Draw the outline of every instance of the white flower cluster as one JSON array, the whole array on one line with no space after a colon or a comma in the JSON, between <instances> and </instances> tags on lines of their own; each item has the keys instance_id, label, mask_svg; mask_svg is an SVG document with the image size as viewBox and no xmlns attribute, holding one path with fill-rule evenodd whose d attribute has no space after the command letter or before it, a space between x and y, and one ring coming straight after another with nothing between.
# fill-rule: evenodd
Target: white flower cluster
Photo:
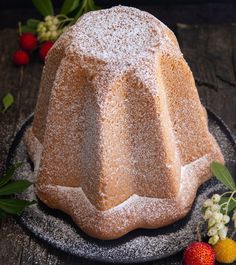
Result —
<instances>
[{"instance_id":1,"label":"white flower cluster","mask_svg":"<svg viewBox=\"0 0 236 265\"><path fill-rule=\"evenodd\" d=\"M208 221L208 228L209 244L213 245L217 243L219 239L225 239L227 235L228 229L226 225L230 221L230 217L228 215L224 215L220 212L221 208L219 204L221 197L219 194L214 194L211 199L207 199L204 203L203 205L204 211L204 219Z\"/></svg>"},{"instance_id":2,"label":"white flower cluster","mask_svg":"<svg viewBox=\"0 0 236 265\"><path fill-rule=\"evenodd\" d=\"M60 20L55 16L46 16L44 20L38 24L37 31L39 40L42 41L46 41L51 40L53 41L57 39L62 32L62 29L59 28L60 24Z\"/></svg>"}]
</instances>

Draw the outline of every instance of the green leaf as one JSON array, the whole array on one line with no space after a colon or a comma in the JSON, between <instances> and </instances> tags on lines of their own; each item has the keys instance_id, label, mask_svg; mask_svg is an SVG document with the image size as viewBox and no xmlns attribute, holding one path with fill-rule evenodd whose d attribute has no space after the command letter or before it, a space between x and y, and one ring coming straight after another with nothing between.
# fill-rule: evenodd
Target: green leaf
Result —
<instances>
[{"instance_id":1,"label":"green leaf","mask_svg":"<svg viewBox=\"0 0 236 265\"><path fill-rule=\"evenodd\" d=\"M5 184L9 182L9 181L13 176L16 170L21 166L22 166L22 163L17 163L17 164L10 166L6 171L5 175L1 178L0 179L0 187L4 186Z\"/></svg>"},{"instance_id":2,"label":"green leaf","mask_svg":"<svg viewBox=\"0 0 236 265\"><path fill-rule=\"evenodd\" d=\"M18 180L20 181L15 181L6 185L1 188L0 189L0 196L11 195L11 194L20 193L22 192L32 185L34 183L27 181L29 180Z\"/></svg>"},{"instance_id":3,"label":"green leaf","mask_svg":"<svg viewBox=\"0 0 236 265\"><path fill-rule=\"evenodd\" d=\"M60 13L66 15L73 11L79 6L80 2L80 0L65 0L62 6Z\"/></svg>"},{"instance_id":4,"label":"green leaf","mask_svg":"<svg viewBox=\"0 0 236 265\"><path fill-rule=\"evenodd\" d=\"M211 165L211 170L215 177L225 185L225 186L234 191L236 188L234 181L228 169L223 165L217 162L212 162Z\"/></svg>"},{"instance_id":5,"label":"green leaf","mask_svg":"<svg viewBox=\"0 0 236 265\"><path fill-rule=\"evenodd\" d=\"M3 103L4 109L2 110L3 114L14 102L14 98L12 94L11 93L7 93L3 98L2 103Z\"/></svg>"},{"instance_id":6,"label":"green leaf","mask_svg":"<svg viewBox=\"0 0 236 265\"><path fill-rule=\"evenodd\" d=\"M37 9L44 17L49 15L53 15L54 13L53 5L52 4L51 0L32 0L32 2Z\"/></svg>"},{"instance_id":7,"label":"green leaf","mask_svg":"<svg viewBox=\"0 0 236 265\"><path fill-rule=\"evenodd\" d=\"M37 27L40 22L39 20L35 19L28 19L27 22L27 26L29 26L29 27L37 29Z\"/></svg>"},{"instance_id":8,"label":"green leaf","mask_svg":"<svg viewBox=\"0 0 236 265\"><path fill-rule=\"evenodd\" d=\"M233 211L236 207L236 200L235 202L232 198L229 204L228 210L228 214ZM229 199L229 197L222 197L219 204L221 205L222 204L228 201ZM223 212L224 214L224 211Z\"/></svg>"},{"instance_id":9,"label":"green leaf","mask_svg":"<svg viewBox=\"0 0 236 265\"><path fill-rule=\"evenodd\" d=\"M20 214L24 209L26 207L36 203L36 201L30 201L15 199L0 199L0 209L7 213L12 214Z\"/></svg>"},{"instance_id":10,"label":"green leaf","mask_svg":"<svg viewBox=\"0 0 236 265\"><path fill-rule=\"evenodd\" d=\"M5 218L6 217L6 213L0 209L0 219Z\"/></svg>"},{"instance_id":11,"label":"green leaf","mask_svg":"<svg viewBox=\"0 0 236 265\"><path fill-rule=\"evenodd\" d=\"M29 32L33 34L37 34L37 31L35 27L32 27L27 25L23 25L22 27L21 25L21 33L28 33Z\"/></svg>"},{"instance_id":12,"label":"green leaf","mask_svg":"<svg viewBox=\"0 0 236 265\"><path fill-rule=\"evenodd\" d=\"M96 10L99 8L95 5L94 0L88 0L88 5L90 10Z\"/></svg>"}]
</instances>

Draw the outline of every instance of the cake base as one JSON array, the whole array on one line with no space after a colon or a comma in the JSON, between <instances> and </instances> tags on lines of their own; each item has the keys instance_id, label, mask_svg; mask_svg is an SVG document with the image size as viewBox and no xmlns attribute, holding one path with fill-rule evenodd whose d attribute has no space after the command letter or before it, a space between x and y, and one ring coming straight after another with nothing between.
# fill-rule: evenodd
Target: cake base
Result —
<instances>
[{"instance_id":1,"label":"cake base","mask_svg":"<svg viewBox=\"0 0 236 265\"><path fill-rule=\"evenodd\" d=\"M191 211L185 218L171 225L157 229L140 229L133 231L119 239L111 241L102 241L91 238L83 233L73 222L71 218L59 211L50 209L41 202L25 210L19 218L20 222L33 234L53 246L61 250L80 257L88 258L99 261L131 263L159 259L170 255L184 248L187 244L195 239L196 227L202 221L200 209L204 200L212 194L221 190L222 186L217 181L212 179L201 186L199 190ZM18 132L10 149L7 161L7 165L21 161L25 165L17 171L17 179L27 179L34 181L32 164L29 159L23 143L23 136L27 128L32 122L32 115L23 125L19 132ZM208 111L209 123L210 130L217 140L220 146L228 166L235 164L236 154L235 143L230 133L224 124L212 113ZM27 193L19 197L29 199L35 199L34 189L30 188ZM203 225L201 225L200 229L203 229Z\"/></svg>"}]
</instances>

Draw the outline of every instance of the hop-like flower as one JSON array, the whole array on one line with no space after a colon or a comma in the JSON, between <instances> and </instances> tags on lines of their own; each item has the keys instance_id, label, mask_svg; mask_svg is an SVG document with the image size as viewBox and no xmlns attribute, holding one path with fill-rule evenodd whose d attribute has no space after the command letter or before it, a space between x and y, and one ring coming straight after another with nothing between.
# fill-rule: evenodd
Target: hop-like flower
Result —
<instances>
[{"instance_id":1,"label":"hop-like flower","mask_svg":"<svg viewBox=\"0 0 236 265\"><path fill-rule=\"evenodd\" d=\"M218 211L220 210L220 206L217 204L213 204L211 207L211 209L213 212Z\"/></svg>"},{"instance_id":2,"label":"hop-like flower","mask_svg":"<svg viewBox=\"0 0 236 265\"><path fill-rule=\"evenodd\" d=\"M216 220L212 217L208 220L208 228L210 228L216 224Z\"/></svg>"},{"instance_id":3,"label":"hop-like flower","mask_svg":"<svg viewBox=\"0 0 236 265\"><path fill-rule=\"evenodd\" d=\"M217 221L215 222L220 222L222 220L223 216L224 215L219 212L213 212L212 217Z\"/></svg>"},{"instance_id":4,"label":"hop-like flower","mask_svg":"<svg viewBox=\"0 0 236 265\"><path fill-rule=\"evenodd\" d=\"M225 225L224 227L219 230L218 233L219 236L221 240L225 239L227 235L228 229Z\"/></svg>"},{"instance_id":5,"label":"hop-like flower","mask_svg":"<svg viewBox=\"0 0 236 265\"><path fill-rule=\"evenodd\" d=\"M223 223L221 222L217 223L216 222L215 228L218 230L223 229L225 227Z\"/></svg>"},{"instance_id":6,"label":"hop-like flower","mask_svg":"<svg viewBox=\"0 0 236 265\"><path fill-rule=\"evenodd\" d=\"M214 194L211 199L208 199L205 201L203 206L205 211L203 216L205 220L208 220L208 229L209 243L213 245L216 244L219 239L225 239L227 235L228 228L226 226L227 222L228 224L230 220L230 218L227 214L223 215L221 212L221 208L219 204L218 204L220 200L221 196L217 194ZM235 219L235 227L236 225L236 214L235 212L233 219Z\"/></svg>"},{"instance_id":7,"label":"hop-like flower","mask_svg":"<svg viewBox=\"0 0 236 265\"><path fill-rule=\"evenodd\" d=\"M207 220L212 217L213 212L211 210L207 209L206 210L204 215L204 219Z\"/></svg>"},{"instance_id":8,"label":"hop-like flower","mask_svg":"<svg viewBox=\"0 0 236 265\"><path fill-rule=\"evenodd\" d=\"M213 206L213 201L211 199L207 199L203 204L204 209L205 208Z\"/></svg>"},{"instance_id":9,"label":"hop-like flower","mask_svg":"<svg viewBox=\"0 0 236 265\"><path fill-rule=\"evenodd\" d=\"M213 235L215 236L210 237L208 243L212 245L214 245L218 242L219 238L219 236L217 235Z\"/></svg>"},{"instance_id":10,"label":"hop-like flower","mask_svg":"<svg viewBox=\"0 0 236 265\"><path fill-rule=\"evenodd\" d=\"M52 18L52 16L46 16L44 20L46 21L46 22L51 20Z\"/></svg>"},{"instance_id":11,"label":"hop-like flower","mask_svg":"<svg viewBox=\"0 0 236 265\"><path fill-rule=\"evenodd\" d=\"M222 222L225 224L229 223L230 219L231 218L227 215L223 215Z\"/></svg>"},{"instance_id":12,"label":"hop-like flower","mask_svg":"<svg viewBox=\"0 0 236 265\"><path fill-rule=\"evenodd\" d=\"M214 194L212 197L213 204L214 203L218 203L220 201L221 197L219 194Z\"/></svg>"},{"instance_id":13,"label":"hop-like flower","mask_svg":"<svg viewBox=\"0 0 236 265\"><path fill-rule=\"evenodd\" d=\"M216 235L218 231L217 230L215 227L211 227L213 228L210 228L207 234L209 237Z\"/></svg>"},{"instance_id":14,"label":"hop-like flower","mask_svg":"<svg viewBox=\"0 0 236 265\"><path fill-rule=\"evenodd\" d=\"M60 24L60 20L57 17L53 16L46 16L44 20L45 21L40 22L38 25L37 29L38 37L41 42L46 41L52 40L53 41L57 39L62 32L61 28L60 30L59 28Z\"/></svg>"}]
</instances>

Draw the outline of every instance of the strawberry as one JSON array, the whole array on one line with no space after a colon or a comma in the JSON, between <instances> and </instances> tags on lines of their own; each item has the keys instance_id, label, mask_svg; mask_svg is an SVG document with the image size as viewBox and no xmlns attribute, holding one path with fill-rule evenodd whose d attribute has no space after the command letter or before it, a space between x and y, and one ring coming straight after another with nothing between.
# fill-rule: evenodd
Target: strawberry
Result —
<instances>
[{"instance_id":1,"label":"strawberry","mask_svg":"<svg viewBox=\"0 0 236 265\"><path fill-rule=\"evenodd\" d=\"M21 50L17 50L13 55L12 60L13 58L13 62L17 65L25 65L29 63L29 57L28 53L24 52L26 51Z\"/></svg>"},{"instance_id":2,"label":"strawberry","mask_svg":"<svg viewBox=\"0 0 236 265\"><path fill-rule=\"evenodd\" d=\"M46 41L48 42L44 42L41 46L39 52L39 57L43 60L45 60L46 57L48 52L51 48L53 46L54 42L50 41Z\"/></svg>"},{"instance_id":3,"label":"strawberry","mask_svg":"<svg viewBox=\"0 0 236 265\"><path fill-rule=\"evenodd\" d=\"M25 33L20 36L19 41L20 46L23 50L30 51L34 49L35 47L36 49L37 41L37 37L31 33Z\"/></svg>"},{"instance_id":4,"label":"strawberry","mask_svg":"<svg viewBox=\"0 0 236 265\"><path fill-rule=\"evenodd\" d=\"M183 260L183 264L186 265L214 265L215 263L215 253L211 246L209 244L202 242L193 242L187 247L184 253Z\"/></svg>"}]
</instances>

